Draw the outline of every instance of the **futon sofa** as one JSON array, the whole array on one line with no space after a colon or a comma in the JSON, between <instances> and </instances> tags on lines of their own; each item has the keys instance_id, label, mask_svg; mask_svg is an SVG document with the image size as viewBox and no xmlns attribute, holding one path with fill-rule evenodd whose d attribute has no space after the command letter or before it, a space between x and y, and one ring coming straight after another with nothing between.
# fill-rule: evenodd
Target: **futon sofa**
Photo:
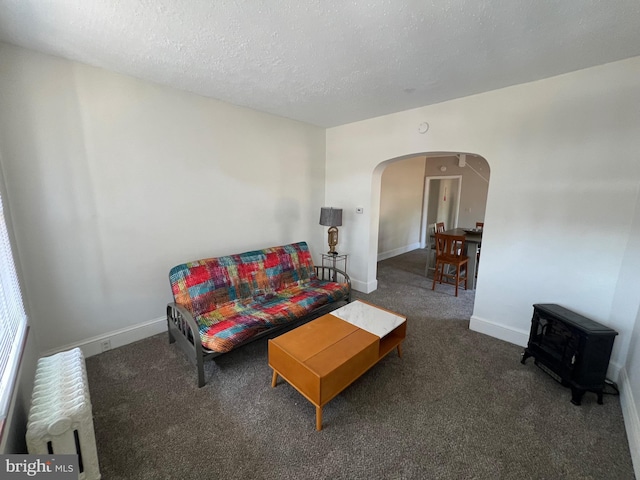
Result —
<instances>
[{"instance_id":1,"label":"futon sofa","mask_svg":"<svg viewBox=\"0 0 640 480\"><path fill-rule=\"evenodd\" d=\"M346 272L327 266L315 266L306 241L227 256L204 259L178 265L171 269L169 275L174 301L167 305L167 319L169 342L177 344L197 367L198 387L205 386L204 361L228 352L254 340L288 329L325 314L351 301L351 282Z\"/></svg>"}]
</instances>

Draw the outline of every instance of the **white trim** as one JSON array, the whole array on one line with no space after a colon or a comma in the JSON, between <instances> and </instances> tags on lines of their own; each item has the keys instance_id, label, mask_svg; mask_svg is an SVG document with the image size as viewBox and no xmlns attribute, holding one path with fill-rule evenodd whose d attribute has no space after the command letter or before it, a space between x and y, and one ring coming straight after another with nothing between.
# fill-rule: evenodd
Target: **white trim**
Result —
<instances>
[{"instance_id":1,"label":"white trim","mask_svg":"<svg viewBox=\"0 0 640 480\"><path fill-rule=\"evenodd\" d=\"M620 364L610 361L607 372L606 377L608 379L613 381L614 382L618 383L620 382L620 378L621 372L623 368Z\"/></svg>"},{"instance_id":2,"label":"white trim","mask_svg":"<svg viewBox=\"0 0 640 480\"><path fill-rule=\"evenodd\" d=\"M472 316L469 325L469 329L519 346L526 347L528 343L530 332L505 326L482 318L477 316ZM614 362L610 362L608 366L607 378L617 383L623 368L618 364Z\"/></svg>"},{"instance_id":3,"label":"white trim","mask_svg":"<svg viewBox=\"0 0 640 480\"><path fill-rule=\"evenodd\" d=\"M167 331L167 321L166 317L160 317L155 319L103 334L50 350L40 356L47 356L78 347L82 350L84 356L89 357L102 353L102 342L109 339L111 344L111 349L117 348ZM352 279L352 288L363 293L370 293L377 289L377 280L369 284Z\"/></svg>"},{"instance_id":4,"label":"white trim","mask_svg":"<svg viewBox=\"0 0 640 480\"><path fill-rule=\"evenodd\" d=\"M368 283L357 280L352 278L351 283L352 289L366 294L373 292L377 289L377 280Z\"/></svg>"},{"instance_id":5,"label":"white trim","mask_svg":"<svg viewBox=\"0 0 640 480\"><path fill-rule=\"evenodd\" d=\"M469 329L481 333L521 346L526 346L529 338L529 331L525 331L518 329L516 329L492 322L474 315L470 318Z\"/></svg>"},{"instance_id":6,"label":"white trim","mask_svg":"<svg viewBox=\"0 0 640 480\"><path fill-rule=\"evenodd\" d=\"M445 175L441 176L424 176L423 198L422 215L421 223L420 242L424 249L428 243L429 236L427 220L429 198L430 180L457 179L458 183L457 202L455 216L454 225L446 225L447 230L457 228L458 224L460 203L461 197L463 175Z\"/></svg>"},{"instance_id":7,"label":"white trim","mask_svg":"<svg viewBox=\"0 0 640 480\"><path fill-rule=\"evenodd\" d=\"M637 407L638 403L634 400L632 389L625 368L621 367L619 372L620 384L620 400L632 461L634 467L635 477L640 479L640 416Z\"/></svg>"},{"instance_id":8,"label":"white trim","mask_svg":"<svg viewBox=\"0 0 640 480\"><path fill-rule=\"evenodd\" d=\"M111 345L111 349L126 345L149 337L167 331L166 317L163 317L120 329L87 339L45 352L42 356L47 356L74 348L80 347L85 357L88 357L102 353L101 343L105 340L110 340Z\"/></svg>"},{"instance_id":9,"label":"white trim","mask_svg":"<svg viewBox=\"0 0 640 480\"><path fill-rule=\"evenodd\" d=\"M390 258L421 248L420 241L412 244L384 252L378 253L378 262Z\"/></svg>"},{"instance_id":10,"label":"white trim","mask_svg":"<svg viewBox=\"0 0 640 480\"><path fill-rule=\"evenodd\" d=\"M481 333L524 347L526 347L528 343L530 332L505 326L476 316L472 316L469 325L469 329ZM619 364L610 361L607 372L608 378L615 382L618 382L622 368Z\"/></svg>"}]
</instances>

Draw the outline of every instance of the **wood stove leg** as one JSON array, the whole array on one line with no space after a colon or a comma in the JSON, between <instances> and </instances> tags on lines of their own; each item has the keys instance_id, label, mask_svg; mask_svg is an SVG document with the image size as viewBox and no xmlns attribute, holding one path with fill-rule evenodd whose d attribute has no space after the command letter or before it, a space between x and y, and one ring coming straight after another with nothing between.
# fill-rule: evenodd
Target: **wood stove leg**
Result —
<instances>
[{"instance_id":1,"label":"wood stove leg","mask_svg":"<svg viewBox=\"0 0 640 480\"><path fill-rule=\"evenodd\" d=\"M596 390L597 396L597 403L601 405L603 404L603 390L598 390L597 392Z\"/></svg>"},{"instance_id":2,"label":"wood stove leg","mask_svg":"<svg viewBox=\"0 0 640 480\"><path fill-rule=\"evenodd\" d=\"M577 388L572 387L572 396L571 403L578 406L581 405L581 401L583 396L585 392L585 390Z\"/></svg>"}]
</instances>

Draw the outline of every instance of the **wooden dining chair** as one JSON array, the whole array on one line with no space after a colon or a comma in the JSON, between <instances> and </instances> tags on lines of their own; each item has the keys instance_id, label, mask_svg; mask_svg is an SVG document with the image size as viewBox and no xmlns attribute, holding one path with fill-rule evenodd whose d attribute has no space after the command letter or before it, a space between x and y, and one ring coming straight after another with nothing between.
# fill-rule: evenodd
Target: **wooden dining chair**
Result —
<instances>
[{"instance_id":1,"label":"wooden dining chair","mask_svg":"<svg viewBox=\"0 0 640 480\"><path fill-rule=\"evenodd\" d=\"M477 256L476 265L479 265L481 247L478 247L477 252ZM484 227L484 222L476 222L476 229L483 229ZM477 278L477 266L476 269L475 275Z\"/></svg>"},{"instance_id":2,"label":"wooden dining chair","mask_svg":"<svg viewBox=\"0 0 640 480\"><path fill-rule=\"evenodd\" d=\"M462 253L464 252L465 235L448 235L436 233L435 237L436 253L436 264L432 286L432 290L435 290L436 282L451 284L452 279L455 285L455 296L457 297L460 283L464 280L464 288L467 289L468 283L468 257ZM448 265L452 267L451 271L447 270ZM455 274L452 270L455 269Z\"/></svg>"},{"instance_id":3,"label":"wooden dining chair","mask_svg":"<svg viewBox=\"0 0 640 480\"><path fill-rule=\"evenodd\" d=\"M432 256L432 252L435 253L435 238L434 241L429 240L429 254L427 259L427 263L425 269L425 276L428 276L429 270L433 269L431 260ZM434 234L441 233L445 232L445 226L444 222L438 222L434 224Z\"/></svg>"}]
</instances>

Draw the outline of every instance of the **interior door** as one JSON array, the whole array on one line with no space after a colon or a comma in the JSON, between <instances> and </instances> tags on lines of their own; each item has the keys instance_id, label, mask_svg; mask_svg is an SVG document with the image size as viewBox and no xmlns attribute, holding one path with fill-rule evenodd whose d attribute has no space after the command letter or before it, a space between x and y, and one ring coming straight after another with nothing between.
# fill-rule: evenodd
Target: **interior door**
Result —
<instances>
[{"instance_id":1,"label":"interior door","mask_svg":"<svg viewBox=\"0 0 640 480\"><path fill-rule=\"evenodd\" d=\"M458 222L462 176L440 176L436 177L425 177L423 216L421 238L421 242L423 249L429 243L429 236L433 231L435 223L440 222L444 222L447 230L458 227Z\"/></svg>"}]
</instances>

